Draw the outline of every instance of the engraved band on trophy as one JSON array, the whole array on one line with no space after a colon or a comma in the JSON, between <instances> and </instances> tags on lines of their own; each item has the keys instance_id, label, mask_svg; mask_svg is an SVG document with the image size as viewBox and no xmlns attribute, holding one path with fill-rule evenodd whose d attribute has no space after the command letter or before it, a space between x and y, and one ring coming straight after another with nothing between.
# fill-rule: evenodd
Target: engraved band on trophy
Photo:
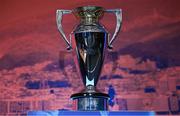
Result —
<instances>
[{"instance_id":1,"label":"engraved band on trophy","mask_svg":"<svg viewBox=\"0 0 180 116\"><path fill-rule=\"evenodd\" d=\"M112 44L121 28L122 18L122 13L121 9L112 9L106 10L102 7L96 6L85 6L83 7L78 7L72 10L57 10L56 15L57 26L59 31L67 45L67 50L71 50L72 49L71 38L71 34L74 36L76 45L76 50L77 58L81 75L85 88L82 92L71 95L71 99L76 102L76 110L91 111L104 110L108 110L108 103L109 95L104 93L99 92L96 88L96 85L98 81L102 67L104 59L106 49L113 49ZM63 30L62 25L62 18L64 14L70 14L68 13L72 13L80 20L79 23L73 31L70 35L70 39L68 40ZM114 13L116 16L116 28L114 33L111 39L109 38L109 34L104 27L99 22L100 18L102 18L103 14L107 12L108 13Z\"/></svg>"}]
</instances>

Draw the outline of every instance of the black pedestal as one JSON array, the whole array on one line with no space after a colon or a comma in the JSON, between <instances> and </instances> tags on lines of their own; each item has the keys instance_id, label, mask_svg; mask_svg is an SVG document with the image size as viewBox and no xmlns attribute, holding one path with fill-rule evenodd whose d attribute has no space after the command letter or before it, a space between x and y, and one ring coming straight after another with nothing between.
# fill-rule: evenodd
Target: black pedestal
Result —
<instances>
[{"instance_id":1,"label":"black pedestal","mask_svg":"<svg viewBox=\"0 0 180 116\"><path fill-rule=\"evenodd\" d=\"M75 110L82 111L104 111L108 110L108 100L109 96L108 94L93 92L91 93L81 93L73 94L71 97L71 98L74 102L75 107L74 108Z\"/></svg>"}]
</instances>

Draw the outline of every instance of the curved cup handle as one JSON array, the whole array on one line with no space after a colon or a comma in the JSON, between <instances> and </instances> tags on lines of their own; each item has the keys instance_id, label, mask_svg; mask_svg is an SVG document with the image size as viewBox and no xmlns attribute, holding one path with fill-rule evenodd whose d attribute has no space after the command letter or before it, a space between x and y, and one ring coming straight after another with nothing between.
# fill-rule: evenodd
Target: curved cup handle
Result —
<instances>
[{"instance_id":1,"label":"curved cup handle","mask_svg":"<svg viewBox=\"0 0 180 116\"><path fill-rule=\"evenodd\" d=\"M62 20L63 14L69 14L73 11L69 10L57 10L56 13L56 21L58 29L58 30L60 33L62 37L66 43L68 47L67 46L67 50L71 50L72 49L71 40L71 33L70 36L70 40L69 42L63 30L62 25Z\"/></svg>"},{"instance_id":2,"label":"curved cup handle","mask_svg":"<svg viewBox=\"0 0 180 116\"><path fill-rule=\"evenodd\" d=\"M112 46L113 41L117 38L116 37L118 34L121 28L122 22L122 10L120 9L108 9L110 10L106 10L106 12L111 13L115 13L116 17L116 28L114 33L111 39L109 37L108 40L108 47L109 49L113 49L113 44Z\"/></svg>"}]
</instances>

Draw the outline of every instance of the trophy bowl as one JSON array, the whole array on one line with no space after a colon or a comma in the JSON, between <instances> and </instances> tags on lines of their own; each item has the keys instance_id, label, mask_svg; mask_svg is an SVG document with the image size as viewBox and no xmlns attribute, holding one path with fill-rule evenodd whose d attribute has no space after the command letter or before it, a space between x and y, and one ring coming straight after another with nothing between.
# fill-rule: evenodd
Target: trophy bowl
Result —
<instances>
[{"instance_id":1,"label":"trophy bowl","mask_svg":"<svg viewBox=\"0 0 180 116\"><path fill-rule=\"evenodd\" d=\"M105 54L106 49L113 49L112 44L116 37L121 27L122 19L122 13L121 9L112 9L106 10L102 7L96 6L84 6L82 7L78 7L72 10L57 10L56 15L57 26L60 33L68 46L67 49L70 50L73 48L71 43L72 35L75 42L75 46L78 63L79 68L82 80L85 88L80 93L76 93L72 95L71 94L71 98L74 102L74 110L91 111L104 110L108 110L108 103L109 95L98 91L96 88L97 83L100 75L104 60ZM77 18L79 21L79 23L75 28L70 35L70 40L67 39L63 30L62 25L62 18L63 14L70 14L68 13L73 13ZM116 16L116 28L114 33L111 39L108 37L110 37L104 26L102 26L99 22L105 12L110 13L114 13Z\"/></svg>"}]
</instances>

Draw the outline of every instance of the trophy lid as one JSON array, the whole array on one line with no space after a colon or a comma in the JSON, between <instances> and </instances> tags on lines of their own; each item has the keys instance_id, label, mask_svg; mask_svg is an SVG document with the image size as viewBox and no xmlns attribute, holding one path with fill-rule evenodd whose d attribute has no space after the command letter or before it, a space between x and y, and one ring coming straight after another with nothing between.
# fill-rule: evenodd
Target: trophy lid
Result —
<instances>
[{"instance_id":1,"label":"trophy lid","mask_svg":"<svg viewBox=\"0 0 180 116\"><path fill-rule=\"evenodd\" d=\"M102 15L103 17L104 12L104 8L99 6L81 6L83 7L78 7L74 9L73 10L73 14L79 19L85 19L90 18L97 19L101 18Z\"/></svg>"}]
</instances>

